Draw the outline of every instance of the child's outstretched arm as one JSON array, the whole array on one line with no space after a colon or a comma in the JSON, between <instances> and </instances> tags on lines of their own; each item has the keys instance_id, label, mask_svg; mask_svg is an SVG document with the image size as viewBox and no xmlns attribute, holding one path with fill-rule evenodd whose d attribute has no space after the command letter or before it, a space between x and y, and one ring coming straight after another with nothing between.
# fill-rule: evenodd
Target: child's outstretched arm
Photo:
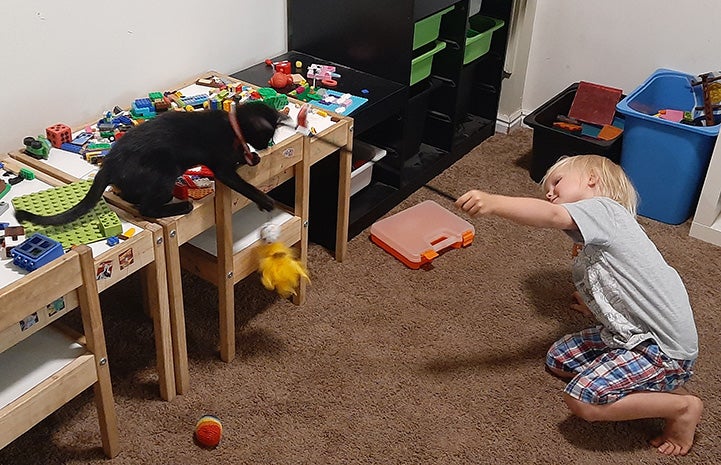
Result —
<instances>
[{"instance_id":1,"label":"child's outstretched arm","mask_svg":"<svg viewBox=\"0 0 721 465\"><path fill-rule=\"evenodd\" d=\"M493 194L478 190L470 190L458 198L455 203L456 206L472 216L480 214L498 216L520 224L544 228L552 228L566 230L575 230L577 226L566 209L560 205L554 204L547 201L535 198L517 197L511 197Z\"/></svg>"}]
</instances>

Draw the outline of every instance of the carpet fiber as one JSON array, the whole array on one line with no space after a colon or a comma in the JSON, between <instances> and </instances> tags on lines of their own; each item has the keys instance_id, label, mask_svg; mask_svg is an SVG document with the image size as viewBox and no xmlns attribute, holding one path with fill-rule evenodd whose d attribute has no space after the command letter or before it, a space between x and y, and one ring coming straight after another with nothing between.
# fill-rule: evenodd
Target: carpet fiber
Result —
<instances>
[{"instance_id":1,"label":"carpet fiber","mask_svg":"<svg viewBox=\"0 0 721 465\"><path fill-rule=\"evenodd\" d=\"M700 336L700 356L689 389L706 402L694 449L683 459L662 458L646 441L660 432L660 420L592 424L571 416L561 398L563 382L544 372L544 356L552 341L591 322L568 308L573 288L570 279L571 242L562 232L522 227L493 217L470 218L477 231L471 247L452 250L435 259L429 269L411 270L370 241L366 230L350 242L348 260L337 264L327 250L312 244L308 260L312 279L307 304L298 307L264 290L255 275L236 285L237 358L229 365L218 360L217 290L191 275L183 276L191 379L191 391L169 403L159 400L151 323L141 309L138 278L131 278L101 294L122 448L120 455L110 462L103 457L90 390L0 451L0 464L358 464L518 464L679 463L708 464L721 462L720 390L721 318L719 311L721 249L688 236L690 222L676 227L641 218L640 222L687 286ZM430 183L456 196L475 187L503 194L537 196L541 193L528 175L532 131L520 128L509 135L494 135ZM218 448L207 451L194 444L192 434L196 421L205 414L215 414L223 423L223 437ZM430 198L453 211L450 201L423 187L394 209L391 214Z\"/></svg>"}]
</instances>

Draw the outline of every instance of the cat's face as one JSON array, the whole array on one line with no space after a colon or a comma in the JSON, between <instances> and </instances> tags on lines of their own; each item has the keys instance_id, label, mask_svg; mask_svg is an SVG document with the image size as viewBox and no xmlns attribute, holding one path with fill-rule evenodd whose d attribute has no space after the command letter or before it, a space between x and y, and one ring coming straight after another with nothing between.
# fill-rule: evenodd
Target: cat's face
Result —
<instances>
[{"instance_id":1,"label":"cat's face","mask_svg":"<svg viewBox=\"0 0 721 465\"><path fill-rule=\"evenodd\" d=\"M258 102L251 102L236 106L236 113L238 122L243 132L243 135L247 143L257 150L261 150L267 148L270 144L279 123L287 117L266 104Z\"/></svg>"}]
</instances>

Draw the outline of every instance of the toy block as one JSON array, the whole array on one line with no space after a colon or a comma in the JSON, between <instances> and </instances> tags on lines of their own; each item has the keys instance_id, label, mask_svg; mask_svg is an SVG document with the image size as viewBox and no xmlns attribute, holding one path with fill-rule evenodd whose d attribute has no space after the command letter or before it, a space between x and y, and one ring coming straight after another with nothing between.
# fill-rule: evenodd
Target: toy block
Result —
<instances>
[{"instance_id":1,"label":"toy block","mask_svg":"<svg viewBox=\"0 0 721 465\"><path fill-rule=\"evenodd\" d=\"M70 127L63 124L59 123L46 128L46 135L47 139L51 142L54 147L59 148L63 143L72 141L72 131Z\"/></svg>"},{"instance_id":2,"label":"toy block","mask_svg":"<svg viewBox=\"0 0 721 465\"><path fill-rule=\"evenodd\" d=\"M29 169L25 168L21 168L19 171L18 176L24 179L31 180L35 179L35 175L34 172Z\"/></svg>"},{"instance_id":3,"label":"toy block","mask_svg":"<svg viewBox=\"0 0 721 465\"><path fill-rule=\"evenodd\" d=\"M79 154L83 148L82 145L77 145L73 143L63 143L60 148L62 150L74 153Z\"/></svg>"},{"instance_id":4,"label":"toy block","mask_svg":"<svg viewBox=\"0 0 721 465\"><path fill-rule=\"evenodd\" d=\"M62 243L64 248L68 249L74 245L91 243L122 233L122 224L116 213L109 208L105 200L101 199L89 213L65 225L53 226L47 226L37 225L30 222L23 222L27 234L39 233ZM17 197L12 200L15 210L20 209L41 215L50 215L63 212L78 203L85 195L93 180L84 180L34 193Z\"/></svg>"},{"instance_id":5,"label":"toy block","mask_svg":"<svg viewBox=\"0 0 721 465\"><path fill-rule=\"evenodd\" d=\"M38 268L63 255L64 251L60 243L41 234L35 233L26 240L12 249L11 253L14 265L31 272Z\"/></svg>"},{"instance_id":6,"label":"toy block","mask_svg":"<svg viewBox=\"0 0 721 465\"><path fill-rule=\"evenodd\" d=\"M3 180L0 179L0 198L1 198L9 192L11 188L11 185Z\"/></svg>"},{"instance_id":7,"label":"toy block","mask_svg":"<svg viewBox=\"0 0 721 465\"><path fill-rule=\"evenodd\" d=\"M4 234L5 238L11 237L17 240L18 236L23 236L25 235L25 231L24 227L20 226L6 226L4 229Z\"/></svg>"},{"instance_id":8,"label":"toy block","mask_svg":"<svg viewBox=\"0 0 721 465\"><path fill-rule=\"evenodd\" d=\"M150 99L145 98L134 100L131 105L131 116L138 118L151 118L157 116L153 105Z\"/></svg>"},{"instance_id":9,"label":"toy block","mask_svg":"<svg viewBox=\"0 0 721 465\"><path fill-rule=\"evenodd\" d=\"M77 135L70 143L72 143L70 144L81 146L88 142L93 137L92 133L84 132L83 132Z\"/></svg>"},{"instance_id":10,"label":"toy block","mask_svg":"<svg viewBox=\"0 0 721 465\"><path fill-rule=\"evenodd\" d=\"M6 226L4 229L3 246L5 257L12 259L11 253L13 248L19 245L25 241L25 229L21 226Z\"/></svg>"},{"instance_id":11,"label":"toy block","mask_svg":"<svg viewBox=\"0 0 721 465\"><path fill-rule=\"evenodd\" d=\"M181 99L184 107L188 105L192 106L194 108L202 108L205 101L207 101L209 97L206 95L197 95L193 96L183 97Z\"/></svg>"}]
</instances>

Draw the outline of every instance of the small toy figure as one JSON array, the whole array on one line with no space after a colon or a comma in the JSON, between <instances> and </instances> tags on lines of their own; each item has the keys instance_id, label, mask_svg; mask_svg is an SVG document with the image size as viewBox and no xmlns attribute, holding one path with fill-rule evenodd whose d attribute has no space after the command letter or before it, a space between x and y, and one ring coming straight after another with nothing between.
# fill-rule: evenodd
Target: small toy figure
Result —
<instances>
[{"instance_id":1,"label":"small toy figure","mask_svg":"<svg viewBox=\"0 0 721 465\"><path fill-rule=\"evenodd\" d=\"M51 146L50 141L44 136L40 135L36 138L30 137L26 137L23 139L23 143L25 146L25 153L37 159L48 159L49 154Z\"/></svg>"},{"instance_id":2,"label":"small toy figure","mask_svg":"<svg viewBox=\"0 0 721 465\"><path fill-rule=\"evenodd\" d=\"M289 86L293 84L293 78L290 74L286 74L281 72L275 72L272 76L270 80L268 81L269 85L275 89L282 89Z\"/></svg>"}]
</instances>

